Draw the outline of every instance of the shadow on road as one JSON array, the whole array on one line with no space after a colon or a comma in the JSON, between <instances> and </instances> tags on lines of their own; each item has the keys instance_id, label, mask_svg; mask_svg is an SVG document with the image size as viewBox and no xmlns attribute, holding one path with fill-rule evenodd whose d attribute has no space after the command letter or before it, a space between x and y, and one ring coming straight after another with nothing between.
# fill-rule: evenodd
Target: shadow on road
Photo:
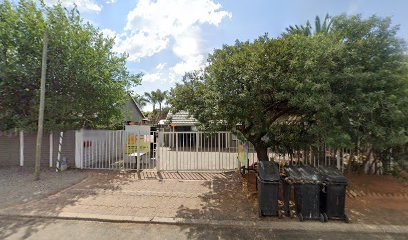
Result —
<instances>
[{"instance_id":1,"label":"shadow on road","mask_svg":"<svg viewBox=\"0 0 408 240\"><path fill-rule=\"evenodd\" d=\"M180 218L193 219L225 220L254 220L258 219L257 214L257 209L253 202L248 200L247 194L248 194L243 186L242 178L235 172L225 173L223 178L219 177L215 177L210 181L204 181L203 186L208 187L210 191L199 196L202 203L200 208L188 208L182 205L178 209L176 217ZM201 239L208 239L209 236L206 233L201 227L190 227L186 226L188 238ZM230 238L234 233L230 231L225 231L225 229L220 229L219 232L216 228L213 230L220 234L219 238ZM222 234L226 234L226 236L222 236Z\"/></svg>"}]
</instances>

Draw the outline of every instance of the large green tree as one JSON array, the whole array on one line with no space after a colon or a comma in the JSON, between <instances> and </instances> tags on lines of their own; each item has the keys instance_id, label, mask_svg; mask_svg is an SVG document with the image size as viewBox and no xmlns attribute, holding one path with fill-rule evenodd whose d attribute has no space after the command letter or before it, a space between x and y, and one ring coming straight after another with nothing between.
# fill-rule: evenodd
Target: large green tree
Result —
<instances>
[{"instance_id":1,"label":"large green tree","mask_svg":"<svg viewBox=\"0 0 408 240\"><path fill-rule=\"evenodd\" d=\"M389 18L382 19L375 16L365 20L358 16L339 16L330 21L330 31L320 31L312 35L300 32L286 33L277 38L262 37L252 42L237 42L233 45L225 45L209 56L209 63L204 71L190 73L185 76L183 82L173 89L171 103L175 110L187 110L206 127L215 127L220 126L238 132L254 145L260 160L267 160L267 148L273 146L296 148L322 140L329 141L336 146L342 146L364 140L368 144L375 144L387 140L392 136L394 140L407 137L407 94L406 62L403 58L405 46L396 36L397 27L391 26Z\"/></svg>"},{"instance_id":2,"label":"large green tree","mask_svg":"<svg viewBox=\"0 0 408 240\"><path fill-rule=\"evenodd\" d=\"M124 113L123 109L124 103L128 99L127 92L132 86L139 84L141 76L129 74L125 66L126 60L126 55L113 52L114 39L105 36L97 29L88 23L84 23L77 9L68 10L58 4L49 8L39 1L21 0L14 6L9 0L3 0L0 5L0 129L20 128L27 129L35 128L37 117L39 98L39 86L41 67L41 49L43 32L47 28L49 37L46 88L45 130L87 127L109 127L121 122Z\"/></svg>"}]
</instances>

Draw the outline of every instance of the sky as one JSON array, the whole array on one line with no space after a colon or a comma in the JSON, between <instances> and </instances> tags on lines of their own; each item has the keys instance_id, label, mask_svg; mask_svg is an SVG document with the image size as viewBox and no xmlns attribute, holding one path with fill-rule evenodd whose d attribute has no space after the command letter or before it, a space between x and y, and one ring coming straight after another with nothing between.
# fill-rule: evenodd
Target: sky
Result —
<instances>
[{"instance_id":1,"label":"sky","mask_svg":"<svg viewBox=\"0 0 408 240\"><path fill-rule=\"evenodd\" d=\"M114 51L128 53L127 68L132 73L144 73L142 84L134 89L135 93L140 94L158 89L168 90L181 80L184 73L202 68L205 64L208 55L224 44L234 44L236 39L243 41L252 40L266 33L273 37L280 35L289 25L303 24L308 20L313 21L317 14L323 19L327 12L331 16L342 14L362 14L364 18L375 14L383 17L388 16L392 17L393 23L400 25L399 37L408 40L408 0L402 0L263 0L62 0L63 5L69 8L76 4L80 11L83 18L99 28L105 34L115 38L115 44ZM55 0L44 0L48 4L54 4ZM144 110L151 110L152 106L148 105Z\"/></svg>"}]
</instances>

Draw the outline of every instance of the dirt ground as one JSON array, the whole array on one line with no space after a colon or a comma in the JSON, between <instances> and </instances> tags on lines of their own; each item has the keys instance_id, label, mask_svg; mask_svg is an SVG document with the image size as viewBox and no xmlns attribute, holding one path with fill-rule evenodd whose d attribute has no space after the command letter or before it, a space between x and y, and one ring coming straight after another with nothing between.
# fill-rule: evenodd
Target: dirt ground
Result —
<instances>
[{"instance_id":1,"label":"dirt ground","mask_svg":"<svg viewBox=\"0 0 408 240\"><path fill-rule=\"evenodd\" d=\"M408 184L400 181L391 176L359 175L347 175L349 182L346 204L350 217L356 222L363 222L377 224L391 224L406 225L408 222Z\"/></svg>"},{"instance_id":2,"label":"dirt ground","mask_svg":"<svg viewBox=\"0 0 408 240\"><path fill-rule=\"evenodd\" d=\"M39 181L34 181L33 178L34 169L31 167L2 167L0 170L0 209L9 207L14 205L23 204L31 201L40 199L50 195L56 194L58 192L83 180L88 176L88 172L79 170L69 170L61 172L57 172L52 168L42 168L40 179Z\"/></svg>"},{"instance_id":3,"label":"dirt ground","mask_svg":"<svg viewBox=\"0 0 408 240\"><path fill-rule=\"evenodd\" d=\"M346 211L351 221L355 223L380 224L385 224L406 225L408 222L408 184L400 181L391 176L356 175L347 175L348 183L346 198ZM248 174L243 176L242 175L244 188L250 201L257 206L256 175L253 171ZM282 200L282 195L279 196Z\"/></svg>"}]
</instances>

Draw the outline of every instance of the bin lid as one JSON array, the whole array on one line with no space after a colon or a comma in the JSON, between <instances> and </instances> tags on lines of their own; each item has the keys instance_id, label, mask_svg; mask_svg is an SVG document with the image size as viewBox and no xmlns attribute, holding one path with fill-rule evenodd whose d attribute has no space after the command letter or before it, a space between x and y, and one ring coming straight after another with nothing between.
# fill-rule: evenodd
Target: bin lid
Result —
<instances>
[{"instance_id":1,"label":"bin lid","mask_svg":"<svg viewBox=\"0 0 408 240\"><path fill-rule=\"evenodd\" d=\"M258 174L260 179L264 181L278 181L280 180L279 169L276 163L272 161L259 161L258 166Z\"/></svg>"},{"instance_id":2,"label":"bin lid","mask_svg":"<svg viewBox=\"0 0 408 240\"><path fill-rule=\"evenodd\" d=\"M321 176L317 170L307 165L292 165L285 167L285 173L287 177L290 180L294 182L301 183L320 183L322 180Z\"/></svg>"},{"instance_id":3,"label":"bin lid","mask_svg":"<svg viewBox=\"0 0 408 240\"><path fill-rule=\"evenodd\" d=\"M341 171L336 168L332 167L328 167L320 166L319 167L318 169L321 175L323 180L326 182L337 183L347 183L347 179L346 178Z\"/></svg>"}]
</instances>

